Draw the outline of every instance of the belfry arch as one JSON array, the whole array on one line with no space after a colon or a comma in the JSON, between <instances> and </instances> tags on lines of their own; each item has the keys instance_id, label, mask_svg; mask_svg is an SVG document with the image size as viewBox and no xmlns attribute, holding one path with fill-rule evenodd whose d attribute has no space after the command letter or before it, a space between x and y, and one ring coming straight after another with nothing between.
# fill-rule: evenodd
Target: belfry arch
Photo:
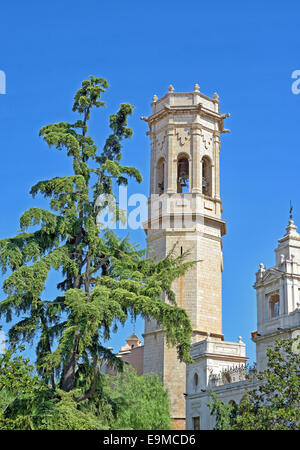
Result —
<instances>
[{"instance_id":1,"label":"belfry arch","mask_svg":"<svg viewBox=\"0 0 300 450\"><path fill-rule=\"evenodd\" d=\"M177 158L177 193L182 193L189 192L189 185L190 171L189 166L190 164L188 155L184 153L180 153Z\"/></svg>"},{"instance_id":2,"label":"belfry arch","mask_svg":"<svg viewBox=\"0 0 300 450\"><path fill-rule=\"evenodd\" d=\"M160 195L161 194L165 192L165 187L166 189L165 182L165 159L164 157L160 157L158 161L156 167L156 183L155 192Z\"/></svg>"},{"instance_id":3,"label":"belfry arch","mask_svg":"<svg viewBox=\"0 0 300 450\"><path fill-rule=\"evenodd\" d=\"M202 165L202 193L206 195L211 197L212 195L212 163L210 157L207 156L207 155L203 156L201 163Z\"/></svg>"}]
</instances>

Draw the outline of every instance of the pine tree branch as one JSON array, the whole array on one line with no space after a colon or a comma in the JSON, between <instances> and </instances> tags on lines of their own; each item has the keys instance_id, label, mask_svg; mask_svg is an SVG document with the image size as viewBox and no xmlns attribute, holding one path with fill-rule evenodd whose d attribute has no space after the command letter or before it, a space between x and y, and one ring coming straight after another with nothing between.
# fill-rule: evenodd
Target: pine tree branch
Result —
<instances>
[{"instance_id":1,"label":"pine tree branch","mask_svg":"<svg viewBox=\"0 0 300 450\"><path fill-rule=\"evenodd\" d=\"M87 393L81 395L80 397L76 398L75 397L75 401L79 403L80 402L85 400L91 397L95 392L97 387L98 375L98 357L99 356L95 355L93 357L93 380L92 385L90 389Z\"/></svg>"}]
</instances>

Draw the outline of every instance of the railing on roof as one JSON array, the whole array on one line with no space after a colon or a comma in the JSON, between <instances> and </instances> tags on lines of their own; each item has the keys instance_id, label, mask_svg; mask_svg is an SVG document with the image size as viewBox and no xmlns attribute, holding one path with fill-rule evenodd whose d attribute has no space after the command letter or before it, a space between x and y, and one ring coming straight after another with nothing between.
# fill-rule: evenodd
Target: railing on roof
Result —
<instances>
[{"instance_id":1,"label":"railing on roof","mask_svg":"<svg viewBox=\"0 0 300 450\"><path fill-rule=\"evenodd\" d=\"M218 386L235 383L237 382L249 380L249 381L253 379L255 375L256 371L255 365L250 367L246 365L240 365L224 369L217 374L211 372L209 376L209 384L211 387Z\"/></svg>"}]
</instances>

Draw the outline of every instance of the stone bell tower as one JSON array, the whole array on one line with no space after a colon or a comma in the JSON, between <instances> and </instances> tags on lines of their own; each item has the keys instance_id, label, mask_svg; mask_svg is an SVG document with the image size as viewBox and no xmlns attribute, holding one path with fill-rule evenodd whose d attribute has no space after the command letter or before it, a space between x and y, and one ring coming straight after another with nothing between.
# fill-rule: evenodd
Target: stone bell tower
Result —
<instances>
[{"instance_id":1,"label":"stone bell tower","mask_svg":"<svg viewBox=\"0 0 300 450\"><path fill-rule=\"evenodd\" d=\"M222 260L222 237L226 232L225 222L221 219L222 207L220 196L219 159L221 133L228 131L223 128L223 121L228 115L220 114L218 95L214 94L213 99L201 93L196 83L193 92L183 93L176 93L171 85L168 93L160 99L153 97L152 114L148 117L142 117L149 125L148 134L151 140L151 173L148 222L144 225L147 236L148 255L160 260L174 248L177 254L188 252L187 260L200 261L174 283L173 288L176 295L177 304L188 312L193 328L193 342L199 341L209 336L223 341L222 326L222 290L221 286ZM170 394L173 425L179 429L185 429L185 364L178 362L176 348L168 348L161 325L150 318L145 321L144 346L144 372L154 372L160 375Z\"/></svg>"}]
</instances>

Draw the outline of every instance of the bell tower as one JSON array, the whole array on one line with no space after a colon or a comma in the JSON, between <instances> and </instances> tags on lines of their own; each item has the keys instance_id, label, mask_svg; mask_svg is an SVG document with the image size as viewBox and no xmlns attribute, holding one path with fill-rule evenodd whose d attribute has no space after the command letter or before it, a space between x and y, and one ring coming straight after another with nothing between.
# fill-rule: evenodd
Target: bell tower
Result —
<instances>
[{"instance_id":1,"label":"bell tower","mask_svg":"<svg viewBox=\"0 0 300 450\"><path fill-rule=\"evenodd\" d=\"M223 340L222 327L222 289L221 284L222 264L222 237L226 232L226 226L221 217L222 207L220 196L220 173L219 168L220 136L224 132L223 123L228 114L222 115L219 111L219 102L217 93L211 98L201 93L197 83L191 93L176 93L171 85L166 95L160 99L153 97L152 114L148 117L142 117L148 124L151 143L151 168L148 222L144 225L147 236L148 255L160 260L175 247L175 252L188 252L187 260L198 261L185 275L174 282L173 289L176 295L177 304L188 312L193 328L193 343L204 339L209 335L218 340ZM176 349L168 347L160 324L148 317L145 322L144 345L144 372L154 372L160 375L170 394L173 425L178 429L185 429L185 364L178 361Z\"/></svg>"}]
</instances>

